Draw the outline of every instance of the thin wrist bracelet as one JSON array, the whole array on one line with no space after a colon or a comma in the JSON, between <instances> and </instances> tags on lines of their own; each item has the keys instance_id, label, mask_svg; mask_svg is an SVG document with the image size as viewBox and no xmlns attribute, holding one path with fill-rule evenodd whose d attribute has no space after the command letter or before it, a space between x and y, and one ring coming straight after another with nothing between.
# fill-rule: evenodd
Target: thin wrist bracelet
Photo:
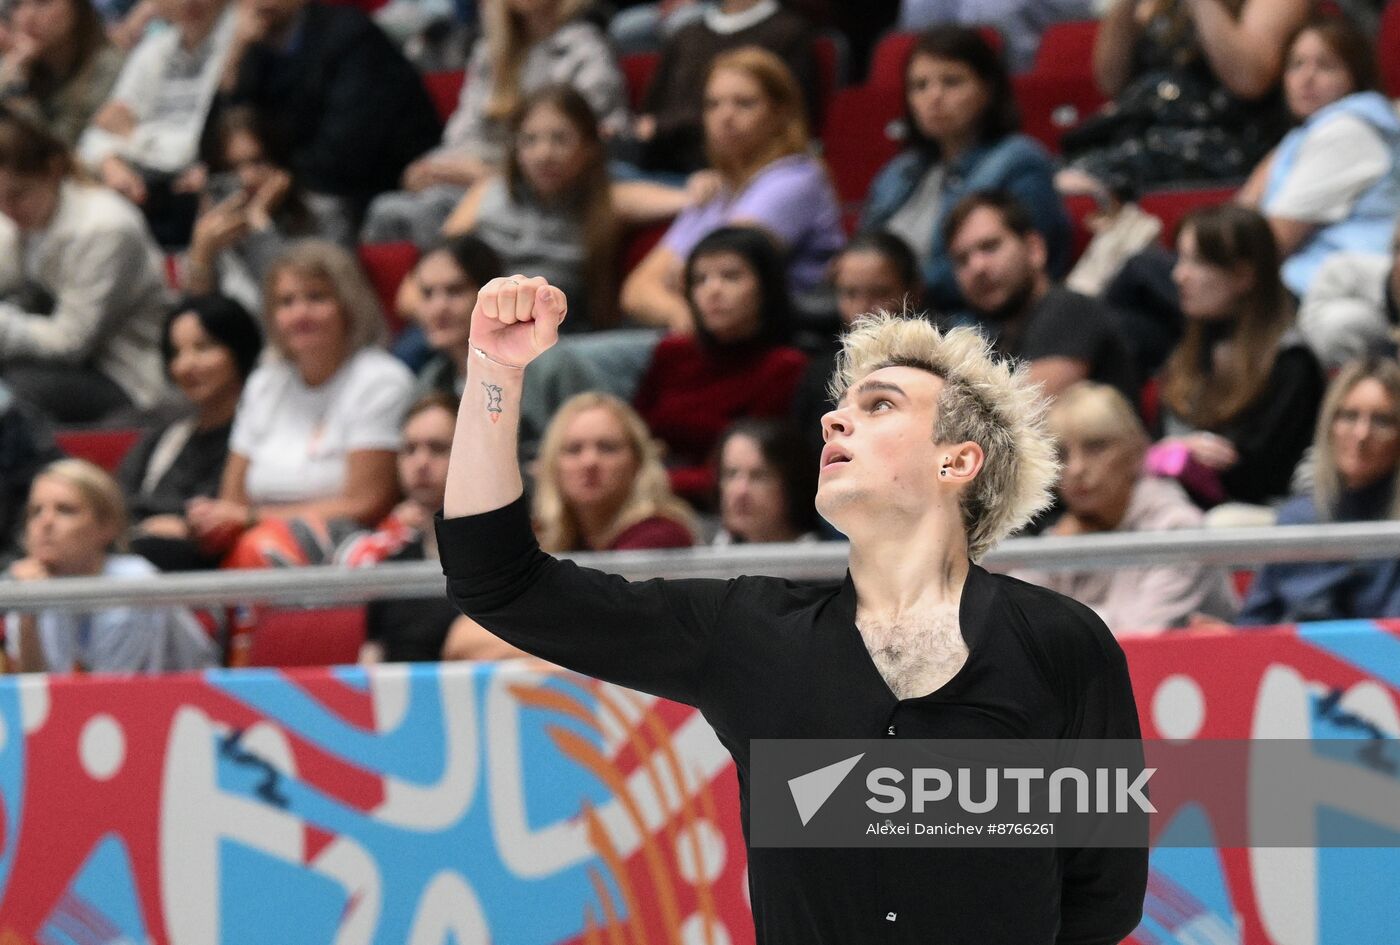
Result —
<instances>
[{"instance_id":1,"label":"thin wrist bracelet","mask_svg":"<svg viewBox=\"0 0 1400 945\"><path fill-rule=\"evenodd\" d=\"M479 358L488 362L517 370L523 370L525 365L519 365L504 361L493 357L482 349L474 345L469 343L470 350Z\"/></svg>"}]
</instances>

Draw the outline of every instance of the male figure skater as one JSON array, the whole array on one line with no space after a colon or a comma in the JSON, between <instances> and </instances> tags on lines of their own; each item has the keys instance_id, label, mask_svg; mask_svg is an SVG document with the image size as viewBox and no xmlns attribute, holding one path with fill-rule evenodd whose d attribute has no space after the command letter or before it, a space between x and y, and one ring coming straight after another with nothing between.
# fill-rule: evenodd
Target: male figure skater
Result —
<instances>
[{"instance_id":1,"label":"male figure skater","mask_svg":"<svg viewBox=\"0 0 1400 945\"><path fill-rule=\"evenodd\" d=\"M473 352L452 453L439 544L450 596L461 609L499 637L558 665L699 708L736 761L746 838L751 738L1138 738L1138 720L1123 653L1091 610L1058 594L982 570L974 561L1046 503L1056 466L1035 386L991 357L979 334L967 329L941 334L923 319L874 316L858 321L845 338L837 375L838 407L825 416L818 508L851 542L850 569L843 583L810 587L770 578L629 581L543 554L532 535L517 462L515 436L524 366L554 343L568 304L562 292L542 279L517 276L490 281L479 293L470 331ZM1145 849L749 849L749 882L758 945L1110 945L1129 935L1139 921L1146 885Z\"/></svg>"}]
</instances>

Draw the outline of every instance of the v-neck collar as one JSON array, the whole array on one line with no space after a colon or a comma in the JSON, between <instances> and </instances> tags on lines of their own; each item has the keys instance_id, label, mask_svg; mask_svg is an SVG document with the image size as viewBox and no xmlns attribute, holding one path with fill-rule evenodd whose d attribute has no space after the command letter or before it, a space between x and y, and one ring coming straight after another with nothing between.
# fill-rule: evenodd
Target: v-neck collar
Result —
<instances>
[{"instance_id":1,"label":"v-neck collar","mask_svg":"<svg viewBox=\"0 0 1400 945\"><path fill-rule=\"evenodd\" d=\"M897 697L875 663L855 622L857 597L851 572L847 570L842 586L822 617L830 630L854 648L853 661L862 667L860 671L870 678L891 705L928 700L937 701L961 685L980 649L992 603L994 583L989 573L974 563L969 563L969 570L962 589L958 610L959 628L969 652L963 664L951 678L932 692L902 700Z\"/></svg>"}]
</instances>

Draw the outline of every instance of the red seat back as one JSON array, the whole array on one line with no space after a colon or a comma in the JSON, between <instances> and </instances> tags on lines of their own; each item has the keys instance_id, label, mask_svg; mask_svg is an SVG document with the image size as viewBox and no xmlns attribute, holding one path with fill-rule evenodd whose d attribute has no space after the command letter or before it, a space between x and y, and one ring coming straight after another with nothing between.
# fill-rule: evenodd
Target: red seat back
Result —
<instances>
[{"instance_id":1,"label":"red seat back","mask_svg":"<svg viewBox=\"0 0 1400 945\"><path fill-rule=\"evenodd\" d=\"M1031 72L1037 75L1093 79L1092 68L1094 48L1099 25L1096 20L1053 23L1042 35Z\"/></svg>"},{"instance_id":2,"label":"red seat back","mask_svg":"<svg viewBox=\"0 0 1400 945\"><path fill-rule=\"evenodd\" d=\"M55 433L55 441L59 448L70 457L88 460L110 473L115 472L127 453L140 438L142 431L138 429L94 429L90 430L68 430Z\"/></svg>"},{"instance_id":3,"label":"red seat back","mask_svg":"<svg viewBox=\"0 0 1400 945\"><path fill-rule=\"evenodd\" d=\"M660 241L670 226L670 220L634 229L624 236L619 257L621 268L621 275L624 279Z\"/></svg>"},{"instance_id":4,"label":"red seat back","mask_svg":"<svg viewBox=\"0 0 1400 945\"><path fill-rule=\"evenodd\" d=\"M1176 232L1181 220L1194 210L1228 202L1234 197L1236 187L1208 187L1204 188L1189 188L1157 191L1143 195L1138 202L1144 211L1158 217L1163 223L1162 241L1169 249L1175 246Z\"/></svg>"},{"instance_id":5,"label":"red seat back","mask_svg":"<svg viewBox=\"0 0 1400 945\"><path fill-rule=\"evenodd\" d=\"M422 78L425 87L429 94L440 121L445 123L456 110L465 80L465 72L461 70L425 73Z\"/></svg>"},{"instance_id":6,"label":"red seat back","mask_svg":"<svg viewBox=\"0 0 1400 945\"><path fill-rule=\"evenodd\" d=\"M365 608L356 606L318 609L265 609L260 612L253 634L247 665L271 667L336 665L355 663L365 636Z\"/></svg>"},{"instance_id":7,"label":"red seat back","mask_svg":"<svg viewBox=\"0 0 1400 945\"><path fill-rule=\"evenodd\" d=\"M1106 102L1091 77L1030 74L1013 76L1013 89L1022 120L1022 128L1024 133L1038 140L1052 153L1059 153L1062 134L1096 111Z\"/></svg>"},{"instance_id":8,"label":"red seat back","mask_svg":"<svg viewBox=\"0 0 1400 945\"><path fill-rule=\"evenodd\" d=\"M639 52L621 56L619 62L626 84L630 108L635 112L642 111L642 105L660 61L660 54L656 52Z\"/></svg>"},{"instance_id":9,"label":"red seat back","mask_svg":"<svg viewBox=\"0 0 1400 945\"><path fill-rule=\"evenodd\" d=\"M1392 98L1400 98L1400 0L1390 0L1382 14L1379 35L1376 46L1382 77L1382 86L1385 93Z\"/></svg>"},{"instance_id":10,"label":"red seat back","mask_svg":"<svg viewBox=\"0 0 1400 945\"><path fill-rule=\"evenodd\" d=\"M359 245L356 253L378 297L391 333L396 335L404 326L403 320L396 311L395 302L400 285L416 265L419 255L418 247L410 241Z\"/></svg>"},{"instance_id":11,"label":"red seat back","mask_svg":"<svg viewBox=\"0 0 1400 945\"><path fill-rule=\"evenodd\" d=\"M838 33L828 33L818 36L813 43L813 54L817 69L818 91L818 113L821 119L818 123L818 127L824 127L826 111L836 91L845 84L845 76L849 55L844 36Z\"/></svg>"},{"instance_id":12,"label":"red seat back","mask_svg":"<svg viewBox=\"0 0 1400 945\"><path fill-rule=\"evenodd\" d=\"M891 135L903 113L903 95L898 88L865 86L840 89L831 101L822 138L824 155L840 199L846 204L863 202L871 181L878 170L898 153L901 143Z\"/></svg>"}]
</instances>

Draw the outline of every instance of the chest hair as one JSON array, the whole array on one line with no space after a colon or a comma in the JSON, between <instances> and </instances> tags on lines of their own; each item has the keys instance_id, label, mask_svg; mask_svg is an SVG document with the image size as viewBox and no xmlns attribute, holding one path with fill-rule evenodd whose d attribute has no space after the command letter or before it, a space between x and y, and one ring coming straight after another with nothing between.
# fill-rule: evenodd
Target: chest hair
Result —
<instances>
[{"instance_id":1,"label":"chest hair","mask_svg":"<svg viewBox=\"0 0 1400 945\"><path fill-rule=\"evenodd\" d=\"M961 632L955 606L916 617L893 620L858 614L857 625L872 659L891 691L901 700L927 695L946 684L964 666L969 652Z\"/></svg>"}]
</instances>

